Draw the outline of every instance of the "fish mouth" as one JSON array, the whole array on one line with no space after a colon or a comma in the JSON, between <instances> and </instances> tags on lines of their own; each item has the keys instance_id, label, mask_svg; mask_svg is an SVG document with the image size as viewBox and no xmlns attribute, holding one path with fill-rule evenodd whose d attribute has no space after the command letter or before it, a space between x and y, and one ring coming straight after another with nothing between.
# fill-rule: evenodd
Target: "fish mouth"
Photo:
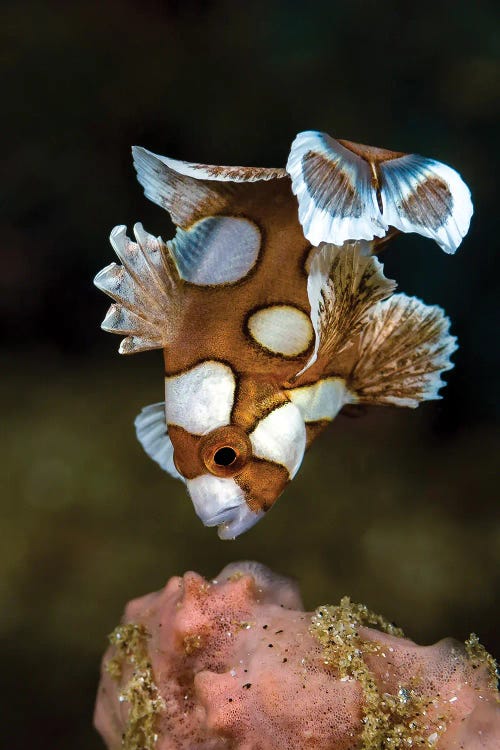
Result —
<instances>
[{"instance_id":1,"label":"fish mouth","mask_svg":"<svg viewBox=\"0 0 500 750\"><path fill-rule=\"evenodd\" d=\"M203 518L203 524L208 527L218 526L222 524L228 523L233 520L236 515L235 510L237 512L241 507L241 503L237 503L239 504L232 505L219 511L213 515L208 518Z\"/></svg>"}]
</instances>

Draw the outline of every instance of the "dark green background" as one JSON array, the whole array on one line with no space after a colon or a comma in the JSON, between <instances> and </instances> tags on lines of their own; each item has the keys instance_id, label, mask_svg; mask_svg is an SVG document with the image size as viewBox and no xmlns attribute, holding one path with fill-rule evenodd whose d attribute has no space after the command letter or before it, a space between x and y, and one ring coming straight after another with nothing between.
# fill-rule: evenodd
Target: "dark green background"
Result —
<instances>
[{"instance_id":1,"label":"dark green background","mask_svg":"<svg viewBox=\"0 0 500 750\"><path fill-rule=\"evenodd\" d=\"M162 586L168 577L192 568L211 577L230 559L255 558L299 579L308 607L337 600L346 593L395 620L415 639L427 643L449 634L463 639L474 629L490 650L500 653L500 638L496 627L500 528L496 502L499 440L494 430L498 386L496 337L499 61L495 44L499 20L494 3L478 2L253 2L6 2L0 14L3 160L1 235L2 378L0 600L2 743L6 747L87 750L101 746L90 725L101 651L127 599ZM98 331L108 303L91 285L94 273L113 259L107 237L113 225L141 220L150 232L169 237L172 231L167 215L144 199L134 176L129 151L133 142L178 158L228 164L283 165L293 136L302 129L323 129L338 137L436 157L458 168L472 189L476 210L469 235L455 257L446 257L435 244L415 236L399 237L384 256L387 276L398 279L401 290L446 307L461 345L442 401L411 410L378 409L357 420L340 417L308 454L300 473L272 513L239 541L224 544L198 521L181 484L165 476L136 443L132 423L141 406L162 399L162 361L158 351L125 359L115 354L119 339Z\"/></svg>"}]
</instances>

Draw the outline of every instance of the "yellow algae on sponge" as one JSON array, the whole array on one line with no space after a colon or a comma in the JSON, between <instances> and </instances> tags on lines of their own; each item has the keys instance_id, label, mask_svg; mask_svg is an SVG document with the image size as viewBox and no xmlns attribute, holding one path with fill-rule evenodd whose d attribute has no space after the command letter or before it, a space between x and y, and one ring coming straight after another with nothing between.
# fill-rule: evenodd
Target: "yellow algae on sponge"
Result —
<instances>
[{"instance_id":1,"label":"yellow algae on sponge","mask_svg":"<svg viewBox=\"0 0 500 750\"><path fill-rule=\"evenodd\" d=\"M132 665L132 672L130 678L120 690L119 701L129 703L128 717L122 736L122 747L126 750L153 750L157 740L155 725L159 713L165 709L165 704L160 695L154 680L152 666L149 658L147 645L150 636L144 626L131 623L117 626L108 638L114 649L114 656L106 662L105 669L112 678L118 682L122 680L125 665Z\"/></svg>"},{"instance_id":2,"label":"yellow algae on sponge","mask_svg":"<svg viewBox=\"0 0 500 750\"><path fill-rule=\"evenodd\" d=\"M489 682L491 690L496 690L500 676L499 669L496 661L493 657L480 642L478 637L475 633L471 633L469 637L465 642L465 647L467 655L474 669L485 668L489 677ZM497 696L497 701L500 702L500 697Z\"/></svg>"},{"instance_id":3,"label":"yellow algae on sponge","mask_svg":"<svg viewBox=\"0 0 500 750\"><path fill-rule=\"evenodd\" d=\"M399 686L396 694L380 691L374 674L367 664L364 657L368 654L377 654L385 648L375 641L362 638L359 631L361 626L369 626L392 636L404 638L403 631L380 615L371 611L364 605L351 602L348 597L344 597L338 606L319 606L311 618L311 632L322 645L325 664L333 668L341 679L355 679L362 688L364 696L362 723L363 727L360 738L362 750L396 750L407 747L434 747L446 725L444 716L433 720L431 732L426 710L435 702L431 697L427 698L417 693L410 682Z\"/></svg>"}]
</instances>

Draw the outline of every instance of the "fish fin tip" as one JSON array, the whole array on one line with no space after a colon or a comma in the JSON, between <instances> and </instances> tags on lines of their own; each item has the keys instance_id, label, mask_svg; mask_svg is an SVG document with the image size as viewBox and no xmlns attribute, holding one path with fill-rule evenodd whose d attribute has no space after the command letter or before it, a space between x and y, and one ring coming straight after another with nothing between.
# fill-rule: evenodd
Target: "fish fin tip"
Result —
<instances>
[{"instance_id":1,"label":"fish fin tip","mask_svg":"<svg viewBox=\"0 0 500 750\"><path fill-rule=\"evenodd\" d=\"M370 320L361 334L359 345L359 357L349 378L349 386L358 396L360 403L390 404L415 408L423 401L441 398L439 391L446 383L440 378L443 373L453 368L454 364L449 357L458 349L457 338L449 333L450 322L440 306L428 306L417 298L398 293L390 299L379 302L372 312Z\"/></svg>"},{"instance_id":2,"label":"fish fin tip","mask_svg":"<svg viewBox=\"0 0 500 750\"><path fill-rule=\"evenodd\" d=\"M407 154L393 160L386 161L380 165L381 183L381 198L386 219L390 225L403 232L413 232L434 240L446 254L454 254L468 231L474 210L470 190L457 171L445 164L432 159L413 154Z\"/></svg>"},{"instance_id":3,"label":"fish fin tip","mask_svg":"<svg viewBox=\"0 0 500 750\"><path fill-rule=\"evenodd\" d=\"M110 235L111 243L122 264L111 263L97 274L94 281L97 287L103 291L114 300L106 315L101 327L108 331L127 334L127 339L120 349L120 353L129 353L164 347L167 343L168 335L166 321L173 319L182 291L182 284L166 246L161 239L147 233L139 223L134 228L136 242L128 238L125 225L116 226Z\"/></svg>"},{"instance_id":4,"label":"fish fin tip","mask_svg":"<svg viewBox=\"0 0 500 750\"><path fill-rule=\"evenodd\" d=\"M165 415L165 405L163 401L143 407L135 419L134 424L137 438L145 451L161 468L175 478L185 481L181 474L176 469L173 457L174 452L172 443L168 433Z\"/></svg>"}]
</instances>

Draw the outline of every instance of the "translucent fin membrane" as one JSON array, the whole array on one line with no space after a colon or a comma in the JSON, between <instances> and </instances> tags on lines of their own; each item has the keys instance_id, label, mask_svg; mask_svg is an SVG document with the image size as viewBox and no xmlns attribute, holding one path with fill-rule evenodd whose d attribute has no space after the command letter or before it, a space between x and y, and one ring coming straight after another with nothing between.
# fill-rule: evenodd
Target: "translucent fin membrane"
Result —
<instances>
[{"instance_id":1,"label":"translucent fin membrane","mask_svg":"<svg viewBox=\"0 0 500 750\"><path fill-rule=\"evenodd\" d=\"M216 285L236 282L245 277L256 264L261 245L261 233L257 226L251 221L245 218L220 216L204 218L197 222L188 230L178 229L175 239L168 243L182 278L192 283L200 285Z\"/></svg>"}]
</instances>

